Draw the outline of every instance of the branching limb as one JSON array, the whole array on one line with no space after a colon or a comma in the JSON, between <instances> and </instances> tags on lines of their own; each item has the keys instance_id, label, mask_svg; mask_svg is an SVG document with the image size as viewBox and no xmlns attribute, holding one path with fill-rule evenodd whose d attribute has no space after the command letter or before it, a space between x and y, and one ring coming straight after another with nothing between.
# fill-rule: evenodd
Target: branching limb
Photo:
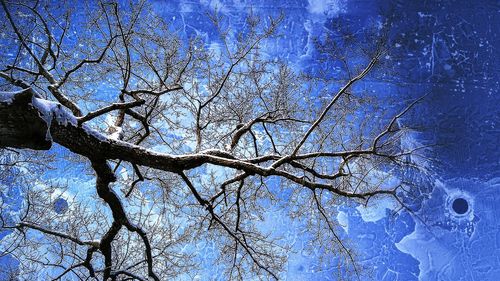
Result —
<instances>
[{"instance_id":1,"label":"branching limb","mask_svg":"<svg viewBox=\"0 0 500 281\"><path fill-rule=\"evenodd\" d=\"M261 269L265 271L269 274L275 279L278 280L277 275L272 272L269 268L261 264L257 257L253 256L256 252L246 243L244 237L243 233L243 239L239 238L236 233L233 232L220 218L215 212L213 207L210 202L204 199L198 192L187 176L181 171L179 174L199 203L202 206L209 212L213 220L217 222L238 244L242 246L253 262Z\"/></svg>"},{"instance_id":2,"label":"branching limb","mask_svg":"<svg viewBox=\"0 0 500 281\"><path fill-rule=\"evenodd\" d=\"M138 100L134 101L125 103L113 103L110 105L97 110L88 113L84 116L77 119L79 124L80 125L95 118L112 111L117 110L121 110L128 109L139 106L145 103L145 101L143 100Z\"/></svg>"},{"instance_id":3,"label":"branching limb","mask_svg":"<svg viewBox=\"0 0 500 281\"><path fill-rule=\"evenodd\" d=\"M84 241L72 236L65 233L53 230L48 229L32 223L26 222L21 222L17 224L16 228L19 229L25 228L29 228L40 231L40 232L51 235L61 238L69 240L79 245L84 246L98 247L99 243L95 241Z\"/></svg>"}]
</instances>

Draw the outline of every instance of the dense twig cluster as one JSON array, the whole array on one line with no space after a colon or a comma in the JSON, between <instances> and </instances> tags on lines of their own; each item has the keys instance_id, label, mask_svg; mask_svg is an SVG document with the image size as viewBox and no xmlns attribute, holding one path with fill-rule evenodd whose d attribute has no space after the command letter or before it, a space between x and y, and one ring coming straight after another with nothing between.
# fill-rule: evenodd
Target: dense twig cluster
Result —
<instances>
[{"instance_id":1,"label":"dense twig cluster","mask_svg":"<svg viewBox=\"0 0 500 281\"><path fill-rule=\"evenodd\" d=\"M220 37L217 44L209 46L201 38L183 39L143 1L132 4L101 2L89 4L89 13L74 14L38 1L32 4L2 2L3 12L6 16L7 46L18 51L15 58L3 58L0 76L6 83L5 90L23 89L0 101L4 121L21 112L27 120L45 120L50 140L82 157L75 160L81 162L86 158L95 175L95 190L109 210L76 202L66 218L49 220L51 187L31 191L22 216L17 220L5 220L2 214L2 227L20 235L4 253L14 254L21 262L22 274L30 275L39 266L59 269L55 281L69 275L107 279L164 280L169 277L189 276L196 267L189 247L201 241L211 241L219 245L217 260L223 262L228 278L242 279L255 274L279 279L285 255L292 248L280 237L258 227L267 211L280 207L294 217L302 217L309 231L320 241L326 237L331 251L342 258L342 264L359 274L353 253L337 233L338 225L331 219L337 205L352 199L365 203L374 196L385 195L397 198L404 183L391 181L391 171L412 164L406 156L417 151L400 149L397 142L405 132L396 123L418 100L397 112L385 112L359 117L365 106L372 107L366 95L358 93L357 84L375 72L383 54L383 40L377 41L352 63L344 57L340 60L348 75L339 79L299 75L284 63L270 59L260 47L275 35L283 16L264 20L250 13L240 32L230 29L225 18L215 14L210 17ZM45 245L25 233L28 229L42 233L49 243ZM123 170L133 175L129 180L116 177ZM18 144L9 143L9 147L30 147L20 139ZM60 248L47 250L50 258L41 258L51 244ZM0 130L17 130L11 126L2 126ZM84 28L76 33L74 27L84 24ZM122 187L122 193L114 191L113 186Z\"/></svg>"}]
</instances>

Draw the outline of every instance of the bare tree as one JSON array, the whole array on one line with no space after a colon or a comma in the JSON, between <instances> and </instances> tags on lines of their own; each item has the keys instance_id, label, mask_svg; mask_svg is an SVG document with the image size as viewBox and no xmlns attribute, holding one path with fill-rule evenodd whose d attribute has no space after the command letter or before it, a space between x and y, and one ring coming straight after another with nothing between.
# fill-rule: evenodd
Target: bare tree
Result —
<instances>
[{"instance_id":1,"label":"bare tree","mask_svg":"<svg viewBox=\"0 0 500 281\"><path fill-rule=\"evenodd\" d=\"M334 39L323 41L322 56L337 65L313 76L298 73L285 63L271 58L260 47L273 40L283 16L263 18L250 13L240 30L230 29L226 19L215 13L210 16L220 38L212 49L202 38L185 38L154 13L146 1L129 3L96 2L75 13L71 4L55 4L51 1L31 3L1 1L4 14L2 48L13 56L1 57L0 142L3 148L2 173L17 173L16 180L25 180L21 211L9 212L2 200L2 229L12 231L2 242L2 252L19 260L18 277L27 279L43 272L53 279L166 280L172 278L193 279L200 266L195 247L204 242L214 243L213 264L220 264L228 279L280 279L289 252L293 250L282 230L265 227L267 212L279 210L301 223L311 237L311 248L319 247L325 257L337 256L341 272L361 274L351 247L338 235L339 225L334 219L337 205L354 203L366 203L374 196L390 196L401 202L399 196L406 183L392 180L395 173L412 165L407 156L419 149L404 149L396 144L406 131L397 122L416 102L409 102L398 110L385 111L372 93L365 93L360 85L364 79L380 77L385 69L379 65L385 53L382 33L360 45L354 59L346 46L336 43ZM54 212L55 190L66 190L70 185L41 177L59 157L71 165L82 165L95 179L85 201L75 196L63 212ZM49 150L55 143L71 151L62 156Z\"/></svg>"}]
</instances>

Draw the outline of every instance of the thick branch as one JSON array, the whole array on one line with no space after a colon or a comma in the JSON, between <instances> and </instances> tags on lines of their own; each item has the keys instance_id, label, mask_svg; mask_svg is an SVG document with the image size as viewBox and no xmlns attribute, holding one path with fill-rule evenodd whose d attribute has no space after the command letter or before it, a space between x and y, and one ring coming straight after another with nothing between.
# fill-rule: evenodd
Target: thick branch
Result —
<instances>
[{"instance_id":1,"label":"thick branch","mask_svg":"<svg viewBox=\"0 0 500 281\"><path fill-rule=\"evenodd\" d=\"M283 177L310 189L326 189L342 196L363 199L378 194L394 194L387 190L379 190L363 193L353 193L342 190L330 184L314 182L277 168L272 165L268 167L263 167L246 160L229 157L224 153L219 152L214 155L212 151L205 153L183 155L179 156L155 152L142 147L117 140L110 139L101 134L86 127L77 126L73 116L64 116L69 114L59 107L53 105L50 112L50 134L54 141L76 153L92 159L117 159L130 162L139 165L176 173L198 167L204 164L211 164L244 171L249 174L257 174L263 176L270 176L275 175ZM41 119L39 104L44 101L34 98L31 104L11 104L0 102L0 107L8 115L12 112L20 112L24 110L26 118L32 120ZM277 160L286 163L292 162L291 158Z\"/></svg>"}]
</instances>

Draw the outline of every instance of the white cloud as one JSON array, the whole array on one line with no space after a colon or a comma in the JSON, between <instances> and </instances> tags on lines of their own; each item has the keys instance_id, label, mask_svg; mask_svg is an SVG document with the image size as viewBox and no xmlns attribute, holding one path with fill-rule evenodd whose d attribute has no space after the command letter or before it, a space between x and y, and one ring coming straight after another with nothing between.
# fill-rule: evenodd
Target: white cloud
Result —
<instances>
[{"instance_id":1,"label":"white cloud","mask_svg":"<svg viewBox=\"0 0 500 281\"><path fill-rule=\"evenodd\" d=\"M386 209L392 210L397 207L395 200L391 198L381 198L378 200L369 201L368 206L360 205L356 208L365 222L375 222L385 217L386 215Z\"/></svg>"}]
</instances>

